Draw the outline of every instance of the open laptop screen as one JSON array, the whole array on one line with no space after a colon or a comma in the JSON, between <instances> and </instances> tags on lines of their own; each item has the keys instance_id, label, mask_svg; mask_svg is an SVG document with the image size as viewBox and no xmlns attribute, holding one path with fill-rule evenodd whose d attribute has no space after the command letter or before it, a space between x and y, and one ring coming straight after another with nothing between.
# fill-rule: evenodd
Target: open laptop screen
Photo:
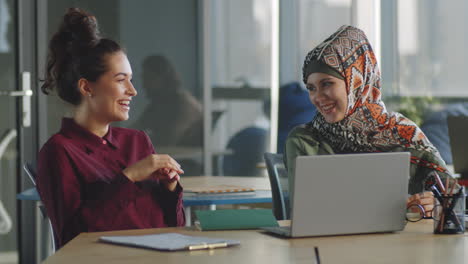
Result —
<instances>
[{"instance_id":1,"label":"open laptop screen","mask_svg":"<svg viewBox=\"0 0 468 264\"><path fill-rule=\"evenodd\" d=\"M448 116L447 119L449 135L452 156L454 169L456 173L460 173L464 178L468 177L468 116Z\"/></svg>"}]
</instances>

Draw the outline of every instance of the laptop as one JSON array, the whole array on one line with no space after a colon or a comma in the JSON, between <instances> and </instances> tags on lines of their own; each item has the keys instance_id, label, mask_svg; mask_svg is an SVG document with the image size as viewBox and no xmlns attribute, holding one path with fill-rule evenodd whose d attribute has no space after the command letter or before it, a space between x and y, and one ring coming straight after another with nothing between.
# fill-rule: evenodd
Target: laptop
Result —
<instances>
[{"instance_id":1,"label":"laptop","mask_svg":"<svg viewBox=\"0 0 468 264\"><path fill-rule=\"evenodd\" d=\"M461 178L468 179L468 136L467 138L468 131L468 116L448 116L447 121L449 137L451 151L454 171L459 174ZM468 213L465 216L465 226L468 230ZM468 204L468 196L466 199L466 207Z\"/></svg>"},{"instance_id":2,"label":"laptop","mask_svg":"<svg viewBox=\"0 0 468 264\"><path fill-rule=\"evenodd\" d=\"M454 171L462 175L467 173L466 177L468 177L468 137L467 139L468 131L468 116L448 116L447 119L448 130L450 142Z\"/></svg>"},{"instance_id":3,"label":"laptop","mask_svg":"<svg viewBox=\"0 0 468 264\"><path fill-rule=\"evenodd\" d=\"M331 155L299 156L296 160L296 175L292 191L291 210L291 225L287 227L265 227L264 230L284 236L291 237L321 236L399 231L405 229L406 201L408 191L408 183L410 167L410 152L389 152L383 153L349 154Z\"/></svg>"}]
</instances>

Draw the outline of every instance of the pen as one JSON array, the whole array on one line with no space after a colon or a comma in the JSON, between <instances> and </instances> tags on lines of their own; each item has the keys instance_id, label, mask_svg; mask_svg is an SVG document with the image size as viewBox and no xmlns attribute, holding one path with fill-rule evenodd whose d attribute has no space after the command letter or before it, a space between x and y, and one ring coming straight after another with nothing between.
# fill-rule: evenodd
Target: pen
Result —
<instances>
[{"instance_id":1,"label":"pen","mask_svg":"<svg viewBox=\"0 0 468 264\"><path fill-rule=\"evenodd\" d=\"M443 204L443 200L441 195L437 188L433 185L432 187L431 185L431 189L434 195L441 205Z\"/></svg>"},{"instance_id":2,"label":"pen","mask_svg":"<svg viewBox=\"0 0 468 264\"><path fill-rule=\"evenodd\" d=\"M314 249L315 252L316 264L320 264L321 263L319 253L319 251L317 246L315 246Z\"/></svg>"},{"instance_id":3,"label":"pen","mask_svg":"<svg viewBox=\"0 0 468 264\"><path fill-rule=\"evenodd\" d=\"M436 183L439 187L442 192L445 193L446 190L445 189L444 185L443 185L439 175L438 176L437 172L433 171L434 177L436 181Z\"/></svg>"},{"instance_id":4,"label":"pen","mask_svg":"<svg viewBox=\"0 0 468 264\"><path fill-rule=\"evenodd\" d=\"M226 247L228 246L226 242L221 242L223 243L210 243L212 244L204 243L195 245L191 245L187 247L189 248L187 249L192 250L211 249Z\"/></svg>"}]
</instances>

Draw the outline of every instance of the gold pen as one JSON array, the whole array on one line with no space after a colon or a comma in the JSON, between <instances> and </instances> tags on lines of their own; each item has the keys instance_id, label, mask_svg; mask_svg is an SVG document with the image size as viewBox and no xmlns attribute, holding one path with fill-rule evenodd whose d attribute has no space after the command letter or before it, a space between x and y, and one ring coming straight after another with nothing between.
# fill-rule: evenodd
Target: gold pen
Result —
<instances>
[{"instance_id":1,"label":"gold pen","mask_svg":"<svg viewBox=\"0 0 468 264\"><path fill-rule=\"evenodd\" d=\"M212 244L204 243L196 245L192 245L188 246L188 249L191 250L211 249L226 247L228 246L226 242L222 242L224 243L210 243Z\"/></svg>"}]
</instances>

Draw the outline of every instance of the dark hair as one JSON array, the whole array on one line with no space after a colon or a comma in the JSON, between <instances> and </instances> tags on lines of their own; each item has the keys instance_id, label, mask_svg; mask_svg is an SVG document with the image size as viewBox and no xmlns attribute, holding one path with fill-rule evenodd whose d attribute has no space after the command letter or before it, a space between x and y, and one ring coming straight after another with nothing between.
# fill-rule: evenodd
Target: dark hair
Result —
<instances>
[{"instance_id":1,"label":"dark hair","mask_svg":"<svg viewBox=\"0 0 468 264\"><path fill-rule=\"evenodd\" d=\"M55 88L60 98L74 105L80 104L81 98L77 83L80 78L84 78L90 81L95 81L104 73L108 70L105 60L105 56L116 52L123 51L119 44L112 40L101 37L96 18L85 11L77 8L68 9L58 30L53 36L49 44L46 73L44 83L40 88L46 95Z\"/></svg>"}]
</instances>

